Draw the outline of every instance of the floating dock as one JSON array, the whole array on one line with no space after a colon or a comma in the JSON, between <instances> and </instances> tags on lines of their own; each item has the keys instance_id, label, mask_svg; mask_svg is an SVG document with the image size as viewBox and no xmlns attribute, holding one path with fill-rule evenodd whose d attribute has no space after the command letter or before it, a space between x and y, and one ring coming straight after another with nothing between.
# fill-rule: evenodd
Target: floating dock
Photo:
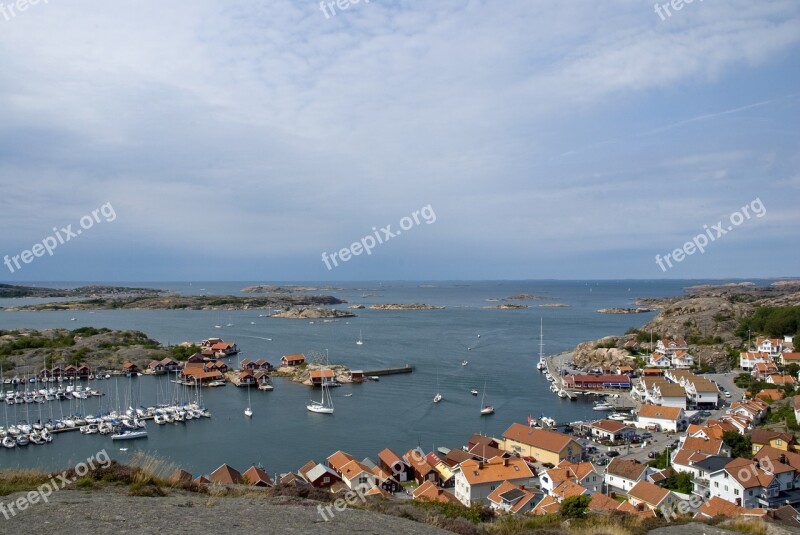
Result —
<instances>
[{"instance_id":1,"label":"floating dock","mask_svg":"<svg viewBox=\"0 0 800 535\"><path fill-rule=\"evenodd\" d=\"M407 364L406 366L398 368L390 368L375 370L368 371L364 371L363 373L365 377L374 376L380 376L409 373L412 373L414 369L413 366Z\"/></svg>"}]
</instances>

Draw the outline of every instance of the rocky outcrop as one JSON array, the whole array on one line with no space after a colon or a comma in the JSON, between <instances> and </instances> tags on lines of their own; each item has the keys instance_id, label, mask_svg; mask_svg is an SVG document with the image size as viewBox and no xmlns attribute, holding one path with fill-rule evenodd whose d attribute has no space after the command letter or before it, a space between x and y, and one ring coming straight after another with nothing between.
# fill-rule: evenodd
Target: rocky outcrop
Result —
<instances>
[{"instance_id":1,"label":"rocky outcrop","mask_svg":"<svg viewBox=\"0 0 800 535\"><path fill-rule=\"evenodd\" d=\"M635 314L651 312L652 310L651 308L641 307L635 308L604 308L597 310L598 313L613 314Z\"/></svg>"},{"instance_id":2,"label":"rocky outcrop","mask_svg":"<svg viewBox=\"0 0 800 535\"><path fill-rule=\"evenodd\" d=\"M342 310L321 308L289 308L270 315L271 318L298 319L321 319L357 317L354 313Z\"/></svg>"},{"instance_id":3,"label":"rocky outcrop","mask_svg":"<svg viewBox=\"0 0 800 535\"><path fill-rule=\"evenodd\" d=\"M529 308L528 305L520 304L502 304L494 306L487 307L483 307L488 309L505 310L512 310L525 309Z\"/></svg>"},{"instance_id":4,"label":"rocky outcrop","mask_svg":"<svg viewBox=\"0 0 800 535\"><path fill-rule=\"evenodd\" d=\"M630 364L631 353L625 349L616 347L598 347L600 346L621 345L625 343L625 338L610 337L606 337L597 341L585 342L577 346L574 351L573 362L577 367L593 368L612 369L618 365Z\"/></svg>"},{"instance_id":5,"label":"rocky outcrop","mask_svg":"<svg viewBox=\"0 0 800 535\"><path fill-rule=\"evenodd\" d=\"M374 304L369 307L370 309L379 310L437 310L444 309L447 307L441 306L437 306L426 304Z\"/></svg>"},{"instance_id":6,"label":"rocky outcrop","mask_svg":"<svg viewBox=\"0 0 800 535\"><path fill-rule=\"evenodd\" d=\"M564 308L569 307L569 305L561 303L549 303L547 304L542 304L538 305L538 307L545 308Z\"/></svg>"}]
</instances>

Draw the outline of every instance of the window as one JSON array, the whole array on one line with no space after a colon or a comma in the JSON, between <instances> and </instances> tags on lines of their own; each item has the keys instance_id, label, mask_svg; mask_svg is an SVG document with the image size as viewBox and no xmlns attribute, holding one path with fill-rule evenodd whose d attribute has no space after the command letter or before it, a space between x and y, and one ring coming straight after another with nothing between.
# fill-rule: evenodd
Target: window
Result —
<instances>
[{"instance_id":1,"label":"window","mask_svg":"<svg viewBox=\"0 0 800 535\"><path fill-rule=\"evenodd\" d=\"M776 441L776 445L779 446L783 445L782 444L782 440L781 439L777 439Z\"/></svg>"},{"instance_id":2,"label":"window","mask_svg":"<svg viewBox=\"0 0 800 535\"><path fill-rule=\"evenodd\" d=\"M323 483L329 483L330 481L330 480L329 476L325 476L323 479Z\"/></svg>"},{"instance_id":3,"label":"window","mask_svg":"<svg viewBox=\"0 0 800 535\"><path fill-rule=\"evenodd\" d=\"M740 494L739 489L735 489L734 491L734 495L738 496Z\"/></svg>"}]
</instances>

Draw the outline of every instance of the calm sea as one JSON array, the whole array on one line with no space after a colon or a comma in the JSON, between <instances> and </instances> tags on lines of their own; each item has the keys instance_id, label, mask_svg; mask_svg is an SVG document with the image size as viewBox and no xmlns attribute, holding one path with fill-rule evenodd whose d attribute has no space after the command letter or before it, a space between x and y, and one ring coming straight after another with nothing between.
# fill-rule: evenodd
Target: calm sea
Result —
<instances>
[{"instance_id":1,"label":"calm sea","mask_svg":"<svg viewBox=\"0 0 800 535\"><path fill-rule=\"evenodd\" d=\"M311 459L322 461L339 448L359 457L373 457L386 446L402 452L419 445L424 449L442 446L460 447L473 432L499 435L513 422L525 422L527 416L548 415L561 422L593 417L590 402L561 400L548 390L548 384L535 368L539 350L539 321L544 320L544 354L555 354L572 348L579 342L622 332L646 323L654 313L631 315L598 314L597 308L631 306L636 298L680 295L686 286L714 281L675 281L370 282L333 284L344 290L319 292L338 296L352 304L395 303L423 303L447 306L443 311L391 311L357 310L358 317L332 322L273 319L258 316L267 311L170 311L0 312L0 329L101 327L139 330L167 345L218 336L236 342L242 350L241 358L265 358L276 365L283 354L329 355L330 362L361 370L413 364L415 373L383 377L378 381L332 389L335 415L309 414L304 405L320 391L278 379L273 392L252 392L253 419L243 416L248 392L231 386L203 390L202 399L214 417L178 425L148 425L149 438L121 444L99 435L61 434L49 445L0 451L0 467L37 467L60 470L105 448L115 458L123 462L139 449L154 453L196 474L208 474L224 462L244 470L254 463L262 463L270 473L292 471ZM0 408L0 420L30 419L57 417L74 409L89 415L132 396L138 405L153 405L175 390L163 376L92 382L108 395L74 408L66 402ZM187 294L239 294L251 282L129 283L114 284L163 288ZM491 310L486 299L506 297L521 293L548 296L550 301L527 301L529 310ZM481 395L471 396L470 388L485 390L487 402L495 405L495 415L480 417ZM565 303L568 308L542 308L537 305L550 302ZM0 300L0 306L36 302L28 300ZM41 286L65 287L85 285L42 282ZM440 404L431 403L438 389L445 398ZM304 287L331 284L301 282ZM361 331L365 344L355 345Z\"/></svg>"}]
</instances>

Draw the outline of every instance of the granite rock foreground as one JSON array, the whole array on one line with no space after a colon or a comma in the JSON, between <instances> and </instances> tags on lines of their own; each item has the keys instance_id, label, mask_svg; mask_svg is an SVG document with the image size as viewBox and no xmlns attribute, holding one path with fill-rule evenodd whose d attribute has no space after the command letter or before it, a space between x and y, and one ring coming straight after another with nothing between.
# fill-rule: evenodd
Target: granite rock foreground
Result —
<instances>
[{"instance_id":1,"label":"granite rock foreground","mask_svg":"<svg viewBox=\"0 0 800 535\"><path fill-rule=\"evenodd\" d=\"M323 521L317 510L319 502L297 498L278 497L270 499L215 497L186 493L174 493L165 497L135 497L108 489L100 491L85 491L63 490L50 495L49 503L38 503L6 519L0 514L0 533L24 532L34 526L42 532L109 534L142 533L230 533L239 531L250 534L320 534L333 535L359 533L376 534L453 535L448 531L402 518L356 509L346 509L327 522ZM26 493L18 493L0 497L0 502L11 503Z\"/></svg>"}]
</instances>

